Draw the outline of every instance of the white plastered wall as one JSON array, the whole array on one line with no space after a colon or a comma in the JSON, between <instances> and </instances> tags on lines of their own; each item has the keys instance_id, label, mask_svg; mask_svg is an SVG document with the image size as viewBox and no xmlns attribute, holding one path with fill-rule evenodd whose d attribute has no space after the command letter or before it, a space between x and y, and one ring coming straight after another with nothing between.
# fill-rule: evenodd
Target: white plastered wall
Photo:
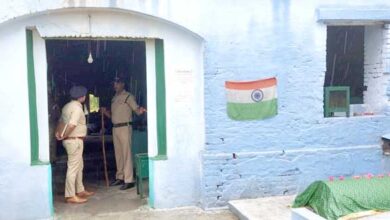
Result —
<instances>
[{"instance_id":1,"label":"white plastered wall","mask_svg":"<svg viewBox=\"0 0 390 220\"><path fill-rule=\"evenodd\" d=\"M153 156L157 155L157 130L154 128L157 128L157 117L156 102L154 94L156 94L156 80L155 71L155 41L150 39L145 41L146 51L146 61L147 73L151 73L147 75L147 92L148 96L147 101L148 111L147 115L148 117L147 122L148 120L148 152L149 156Z\"/></svg>"},{"instance_id":2,"label":"white plastered wall","mask_svg":"<svg viewBox=\"0 0 390 220\"><path fill-rule=\"evenodd\" d=\"M384 74L383 67L383 51L384 43L383 38L384 33L382 25L369 25L365 26L364 45L364 85L367 86L367 90L364 93L364 103L366 108L368 112L373 112L376 114L383 114L388 98L386 94L386 89L388 84L389 76L388 74Z\"/></svg>"},{"instance_id":3,"label":"white plastered wall","mask_svg":"<svg viewBox=\"0 0 390 220\"><path fill-rule=\"evenodd\" d=\"M38 109L37 114L38 120L39 142L39 157L40 161L45 162L50 162L49 153L49 138L47 134L49 134L48 108L48 101L47 78L47 66L46 51L45 40L41 38L36 30L33 30L33 47L34 63L35 75L36 89L37 101L36 99Z\"/></svg>"},{"instance_id":4,"label":"white plastered wall","mask_svg":"<svg viewBox=\"0 0 390 220\"><path fill-rule=\"evenodd\" d=\"M0 74L2 79L0 81L0 96L1 110L0 119L1 123L0 130L0 195L0 204L2 204L0 211L0 219L36 219L49 218L51 215L51 200L50 167L46 165L35 166L31 166L29 111L27 76L26 27L23 23L19 22L13 25L8 25L0 27L0 46L1 50L0 57ZM41 157L45 159L45 152L42 151Z\"/></svg>"},{"instance_id":5,"label":"white plastered wall","mask_svg":"<svg viewBox=\"0 0 390 220\"><path fill-rule=\"evenodd\" d=\"M168 208L178 206L196 205L199 204L200 192L200 152L203 148L204 142L204 126L203 75L203 50L199 43L186 38L174 39L176 38L167 38L164 40L165 62L167 121L167 151L168 161L155 161L155 171L154 175L155 183L155 192L154 203L156 208Z\"/></svg>"},{"instance_id":6,"label":"white plastered wall","mask_svg":"<svg viewBox=\"0 0 390 220\"><path fill-rule=\"evenodd\" d=\"M30 141L29 118L29 114L27 78L26 41L25 29L15 26L7 26L0 28L0 46L1 50L0 57L1 80L0 81L0 94L1 110L0 119L1 123L0 130L0 159L9 162L14 162L26 164L30 164Z\"/></svg>"}]
</instances>

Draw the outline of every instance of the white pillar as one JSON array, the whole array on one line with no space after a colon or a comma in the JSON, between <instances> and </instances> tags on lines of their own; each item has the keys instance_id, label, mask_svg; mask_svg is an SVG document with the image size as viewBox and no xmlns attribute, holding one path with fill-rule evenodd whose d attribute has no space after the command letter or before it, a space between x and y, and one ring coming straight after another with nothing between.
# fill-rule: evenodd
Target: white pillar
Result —
<instances>
[{"instance_id":1,"label":"white pillar","mask_svg":"<svg viewBox=\"0 0 390 220\"><path fill-rule=\"evenodd\" d=\"M383 39L382 58L383 70L383 74L387 75L390 74L390 23L386 23L383 27ZM387 99L387 103L386 107L385 112L386 115L390 115L390 101L389 103L390 97L390 80L387 80L386 83L387 83L386 90Z\"/></svg>"}]
</instances>

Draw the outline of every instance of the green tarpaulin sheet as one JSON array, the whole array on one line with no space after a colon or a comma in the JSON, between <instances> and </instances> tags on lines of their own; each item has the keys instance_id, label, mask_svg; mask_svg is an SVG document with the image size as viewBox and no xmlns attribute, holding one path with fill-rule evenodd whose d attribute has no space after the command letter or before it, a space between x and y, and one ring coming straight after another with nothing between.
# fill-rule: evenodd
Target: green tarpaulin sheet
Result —
<instances>
[{"instance_id":1,"label":"green tarpaulin sheet","mask_svg":"<svg viewBox=\"0 0 390 220\"><path fill-rule=\"evenodd\" d=\"M327 219L337 219L346 215L353 213L371 210L379 210L381 211L390 210L390 177L373 177L370 179L363 177L359 179L348 178L344 180L324 181L317 181L313 183L303 192L297 196L293 204L293 208L308 206L312 208L319 215Z\"/></svg>"}]
</instances>

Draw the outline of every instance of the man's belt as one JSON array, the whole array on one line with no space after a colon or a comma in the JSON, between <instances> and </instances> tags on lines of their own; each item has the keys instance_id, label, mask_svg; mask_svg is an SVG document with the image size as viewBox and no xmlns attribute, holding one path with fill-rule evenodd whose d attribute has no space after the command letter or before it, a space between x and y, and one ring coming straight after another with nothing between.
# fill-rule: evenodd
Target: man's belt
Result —
<instances>
[{"instance_id":1,"label":"man's belt","mask_svg":"<svg viewBox=\"0 0 390 220\"><path fill-rule=\"evenodd\" d=\"M127 126L131 126L132 124L132 122L125 122L127 123L123 123L113 124L113 128L115 128Z\"/></svg>"},{"instance_id":2,"label":"man's belt","mask_svg":"<svg viewBox=\"0 0 390 220\"><path fill-rule=\"evenodd\" d=\"M63 140L75 140L79 139L83 140L86 138L84 137L68 137Z\"/></svg>"}]
</instances>

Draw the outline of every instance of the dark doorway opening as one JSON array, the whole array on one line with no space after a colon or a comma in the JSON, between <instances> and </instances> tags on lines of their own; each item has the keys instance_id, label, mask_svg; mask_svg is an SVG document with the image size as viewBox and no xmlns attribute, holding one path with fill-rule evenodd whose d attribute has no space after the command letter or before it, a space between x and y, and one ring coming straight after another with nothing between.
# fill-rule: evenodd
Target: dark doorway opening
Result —
<instances>
[{"instance_id":1,"label":"dark doorway opening","mask_svg":"<svg viewBox=\"0 0 390 220\"><path fill-rule=\"evenodd\" d=\"M98 111L99 107L110 107L114 92L112 86L113 79L118 75L126 78L126 89L135 96L136 101L139 105L147 108L146 67L146 50L144 41L122 41L104 40L48 39L46 43L48 69L47 73L48 85L50 141L50 159L53 171L53 190L55 202L64 204L63 200L67 162L67 156L61 142L56 141L54 137L54 130L61 113L61 109L69 100L69 89L74 85L84 85L88 90L87 100L84 107L87 120L88 134L84 144L84 185L98 190L105 189L101 133L102 129L101 115ZM133 126L132 155L139 153L147 153L147 124L146 116L137 116L133 113ZM112 127L110 119L105 118L105 139L107 164L109 179L114 179L116 169L114 151L112 140ZM129 204L115 206L116 202L108 199L105 203L113 205L120 211L126 210L133 205ZM119 200L126 200L137 197L135 189L131 189L134 196L126 199L120 196ZM120 190L110 188L113 194L107 195L114 197L118 196L114 190ZM65 207L55 205L56 211Z\"/></svg>"},{"instance_id":2,"label":"dark doorway opening","mask_svg":"<svg viewBox=\"0 0 390 220\"><path fill-rule=\"evenodd\" d=\"M327 67L324 86L326 87L331 86L349 86L350 90L350 100L351 104L363 104L363 91L365 90L364 83L364 38L365 26L327 26L327 44L326 48L327 50L326 63Z\"/></svg>"}]
</instances>

